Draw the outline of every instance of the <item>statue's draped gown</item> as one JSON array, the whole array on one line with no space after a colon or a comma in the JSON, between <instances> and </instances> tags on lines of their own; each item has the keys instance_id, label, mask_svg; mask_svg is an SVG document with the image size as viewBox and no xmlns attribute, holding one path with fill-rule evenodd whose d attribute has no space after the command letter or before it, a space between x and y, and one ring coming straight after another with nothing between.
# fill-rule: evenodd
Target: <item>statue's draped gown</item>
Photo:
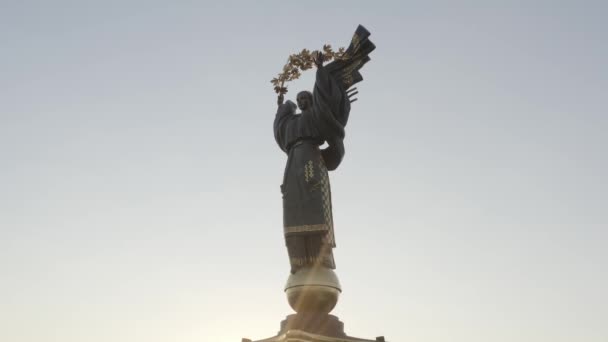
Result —
<instances>
[{"instance_id":1,"label":"statue's draped gown","mask_svg":"<svg viewBox=\"0 0 608 342\"><path fill-rule=\"evenodd\" d=\"M356 31L343 59L337 60L317 69L316 77L311 108L300 114L295 113L296 106L291 100L279 106L274 122L274 135L279 146L288 156L282 185L284 234L290 261L292 273L305 266L321 265L334 269L335 265L332 248L336 246L334 236L331 195L328 170L336 170L344 155L344 131L350 111L350 102L345 91L356 83L362 80L359 70L369 59L368 54L376 47L368 38L369 32L360 25ZM327 148L319 148L326 142Z\"/></svg>"}]
</instances>

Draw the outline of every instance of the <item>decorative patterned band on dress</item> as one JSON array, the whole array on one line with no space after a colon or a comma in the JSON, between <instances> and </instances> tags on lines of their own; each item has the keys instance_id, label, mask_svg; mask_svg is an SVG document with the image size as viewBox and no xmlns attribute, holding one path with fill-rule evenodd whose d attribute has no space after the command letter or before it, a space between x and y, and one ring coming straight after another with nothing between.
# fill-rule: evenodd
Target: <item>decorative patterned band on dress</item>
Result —
<instances>
[{"instance_id":1,"label":"decorative patterned band on dress","mask_svg":"<svg viewBox=\"0 0 608 342\"><path fill-rule=\"evenodd\" d=\"M301 233L321 232L325 232L330 230L330 225L323 223L324 224L306 225L292 226L288 227L284 227L284 233L286 236L289 235Z\"/></svg>"},{"instance_id":2,"label":"decorative patterned band on dress","mask_svg":"<svg viewBox=\"0 0 608 342\"><path fill-rule=\"evenodd\" d=\"M293 265L298 266L302 266L318 264L322 264L327 261L325 260L329 257L326 255L318 255L320 256L316 256L294 257L290 258L290 263Z\"/></svg>"}]
</instances>

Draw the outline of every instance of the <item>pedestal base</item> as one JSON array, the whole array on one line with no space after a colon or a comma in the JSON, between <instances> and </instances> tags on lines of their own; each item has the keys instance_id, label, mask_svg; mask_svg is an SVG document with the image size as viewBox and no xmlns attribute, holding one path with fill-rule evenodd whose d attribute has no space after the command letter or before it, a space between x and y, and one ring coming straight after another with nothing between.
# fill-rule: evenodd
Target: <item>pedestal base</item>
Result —
<instances>
[{"instance_id":1,"label":"pedestal base","mask_svg":"<svg viewBox=\"0 0 608 342\"><path fill-rule=\"evenodd\" d=\"M299 313L297 314L289 315L281 323L281 328L279 332L279 335L283 334L291 330L298 330L309 333L332 337L346 337L344 330L344 324L335 316L327 314L323 315L311 313Z\"/></svg>"},{"instance_id":2,"label":"pedestal base","mask_svg":"<svg viewBox=\"0 0 608 342\"><path fill-rule=\"evenodd\" d=\"M364 339L347 336L344 331L344 324L334 315L302 314L289 315L281 323L281 329L277 336L266 339L254 341L247 339L242 339L242 342L385 342L384 337L378 337L374 340Z\"/></svg>"},{"instance_id":3,"label":"pedestal base","mask_svg":"<svg viewBox=\"0 0 608 342\"><path fill-rule=\"evenodd\" d=\"M291 330L286 333L269 339L254 341L257 342L383 342L385 341L383 337L376 338L375 340L362 339L351 337L338 338L334 337L329 337L321 335L313 334L305 332L298 330ZM242 342L255 342L247 339L243 339Z\"/></svg>"}]
</instances>

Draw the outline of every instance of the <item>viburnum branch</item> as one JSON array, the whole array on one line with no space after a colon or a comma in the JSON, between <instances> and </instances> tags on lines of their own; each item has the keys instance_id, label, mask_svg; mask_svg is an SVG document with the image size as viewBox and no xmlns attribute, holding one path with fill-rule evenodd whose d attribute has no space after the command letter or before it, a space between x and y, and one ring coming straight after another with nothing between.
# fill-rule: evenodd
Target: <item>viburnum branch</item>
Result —
<instances>
[{"instance_id":1,"label":"viburnum branch","mask_svg":"<svg viewBox=\"0 0 608 342\"><path fill-rule=\"evenodd\" d=\"M319 52L323 52L323 61L326 62L333 60L333 59L338 60L345 58L345 48L341 47L337 51L333 51L331 45L325 44L322 49L322 51L317 50L310 52L309 50L305 49L298 53L290 55L286 64L284 65L283 70L278 76L272 79L271 82L273 84L275 92L280 95L287 93L287 88L284 84L299 78L302 72L311 69L315 64L314 62L316 57Z\"/></svg>"}]
</instances>

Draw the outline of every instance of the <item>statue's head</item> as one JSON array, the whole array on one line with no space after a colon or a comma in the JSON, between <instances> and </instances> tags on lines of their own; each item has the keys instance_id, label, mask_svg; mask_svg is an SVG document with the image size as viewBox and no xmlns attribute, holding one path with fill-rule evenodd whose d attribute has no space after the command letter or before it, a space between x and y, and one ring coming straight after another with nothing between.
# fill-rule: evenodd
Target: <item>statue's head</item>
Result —
<instances>
[{"instance_id":1,"label":"statue's head","mask_svg":"<svg viewBox=\"0 0 608 342\"><path fill-rule=\"evenodd\" d=\"M313 96L311 92L309 91L302 91L297 94L296 101L298 106L301 111L309 110L312 106L313 100Z\"/></svg>"}]
</instances>

